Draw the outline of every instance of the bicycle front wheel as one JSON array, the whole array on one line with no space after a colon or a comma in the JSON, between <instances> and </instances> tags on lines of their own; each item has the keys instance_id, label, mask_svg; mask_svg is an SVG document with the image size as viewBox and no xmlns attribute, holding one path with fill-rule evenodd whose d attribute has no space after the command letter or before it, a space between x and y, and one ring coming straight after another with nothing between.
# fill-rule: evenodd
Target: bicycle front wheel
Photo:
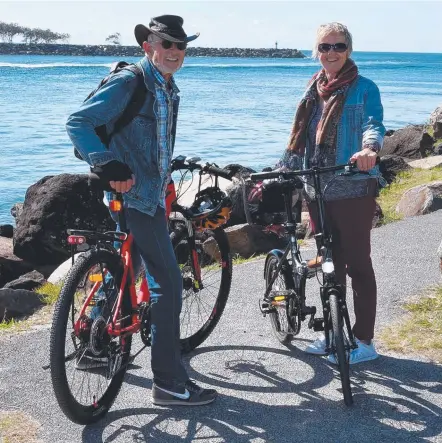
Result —
<instances>
[{"instance_id":1,"label":"bicycle front wheel","mask_svg":"<svg viewBox=\"0 0 442 443\"><path fill-rule=\"evenodd\" d=\"M182 306L180 318L180 326L181 348L184 353L188 353L204 342L214 329L222 315L230 292L232 273L232 261L227 236L222 227L212 231L195 232L195 246L193 246L187 230L183 224L177 223L170 236L181 272L183 281ZM195 270L199 268L201 273L201 286L199 282Z\"/></svg>"},{"instance_id":2,"label":"bicycle front wheel","mask_svg":"<svg viewBox=\"0 0 442 443\"><path fill-rule=\"evenodd\" d=\"M345 405L349 406L353 404L353 400L350 382L349 369L349 353L346 347L347 340L344 331L344 325L343 316L339 304L339 294L335 292L332 292L329 297L330 310L333 335L333 343L334 355L339 368L340 375Z\"/></svg>"},{"instance_id":3,"label":"bicycle front wheel","mask_svg":"<svg viewBox=\"0 0 442 443\"><path fill-rule=\"evenodd\" d=\"M119 256L108 251L93 249L81 255L69 272L61 290L54 312L50 341L50 361L51 375L54 392L60 407L67 417L75 423L86 425L100 420L107 412L113 403L122 385L130 355L131 336L119 337L110 336L107 331L119 290L123 267ZM130 301L129 294L125 293L123 298L120 321L123 326L130 320ZM89 297L93 290L93 297Z\"/></svg>"}]
</instances>

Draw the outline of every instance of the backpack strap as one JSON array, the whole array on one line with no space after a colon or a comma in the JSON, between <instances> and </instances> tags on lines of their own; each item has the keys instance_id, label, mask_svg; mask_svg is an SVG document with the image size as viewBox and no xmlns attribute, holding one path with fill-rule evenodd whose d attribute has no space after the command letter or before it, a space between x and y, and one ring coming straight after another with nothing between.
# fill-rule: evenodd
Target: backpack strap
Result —
<instances>
[{"instance_id":1,"label":"backpack strap","mask_svg":"<svg viewBox=\"0 0 442 443\"><path fill-rule=\"evenodd\" d=\"M138 65L134 64L135 65L129 65L123 68L129 70L135 74L137 78L137 85L133 94L127 106L117 121L115 122L113 130L110 134L102 134L100 138L104 136L104 140L102 140L108 147L112 137L112 136L119 132L131 122L139 113L146 99L147 93L147 89L144 82L144 77L142 69Z\"/></svg>"}]
</instances>

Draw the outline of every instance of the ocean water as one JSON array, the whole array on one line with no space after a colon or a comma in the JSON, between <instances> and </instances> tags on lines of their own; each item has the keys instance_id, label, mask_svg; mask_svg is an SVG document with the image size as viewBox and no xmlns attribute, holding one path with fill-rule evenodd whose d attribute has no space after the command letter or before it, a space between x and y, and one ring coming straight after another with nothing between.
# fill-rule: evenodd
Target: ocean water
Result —
<instances>
[{"instance_id":1,"label":"ocean water","mask_svg":"<svg viewBox=\"0 0 442 443\"><path fill-rule=\"evenodd\" d=\"M224 58L187 58L183 68L175 76L181 92L181 101L175 154L199 155L204 161L214 161L221 166L231 163L238 163L257 169L275 164L282 152L287 140L296 106L308 80L320 65L311 59L246 59ZM73 149L65 130L66 119L106 74L114 58L108 57L26 56L0 56L0 224L15 222L9 211L14 203L23 201L26 189L43 176L64 173L86 173L87 165L73 157ZM380 89L385 112L384 123L388 130L426 122L431 112L442 103L442 54L356 52L353 56L361 73L376 82ZM128 57L127 61L137 61Z\"/></svg>"}]
</instances>

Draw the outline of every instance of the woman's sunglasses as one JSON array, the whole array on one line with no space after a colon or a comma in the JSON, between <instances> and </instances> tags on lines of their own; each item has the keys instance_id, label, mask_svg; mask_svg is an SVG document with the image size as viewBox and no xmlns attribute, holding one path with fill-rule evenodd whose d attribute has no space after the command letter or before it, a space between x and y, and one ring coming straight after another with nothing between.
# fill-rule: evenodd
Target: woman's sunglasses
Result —
<instances>
[{"instance_id":1,"label":"woman's sunglasses","mask_svg":"<svg viewBox=\"0 0 442 443\"><path fill-rule=\"evenodd\" d=\"M162 40L161 43L162 47L165 49L169 49L175 44L178 50L185 50L187 47L187 43L185 42L179 42L177 43L166 40Z\"/></svg>"},{"instance_id":2,"label":"woman's sunglasses","mask_svg":"<svg viewBox=\"0 0 442 443\"><path fill-rule=\"evenodd\" d=\"M328 53L332 48L334 52L341 53L342 53L346 51L348 47L347 44L343 43L330 44L326 43L322 43L318 45L318 51L321 53Z\"/></svg>"}]
</instances>

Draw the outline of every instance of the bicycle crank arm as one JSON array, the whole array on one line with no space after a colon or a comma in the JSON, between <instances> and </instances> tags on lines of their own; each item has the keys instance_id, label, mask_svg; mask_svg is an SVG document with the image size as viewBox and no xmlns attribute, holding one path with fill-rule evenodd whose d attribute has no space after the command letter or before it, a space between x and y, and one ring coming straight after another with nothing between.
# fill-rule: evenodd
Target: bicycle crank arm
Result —
<instances>
[{"instance_id":1,"label":"bicycle crank arm","mask_svg":"<svg viewBox=\"0 0 442 443\"><path fill-rule=\"evenodd\" d=\"M135 359L142 351L148 347L148 345L144 345L137 353L129 357L129 361L124 365L119 368L113 375L114 376L120 372L122 370L126 368L133 363Z\"/></svg>"}]
</instances>

